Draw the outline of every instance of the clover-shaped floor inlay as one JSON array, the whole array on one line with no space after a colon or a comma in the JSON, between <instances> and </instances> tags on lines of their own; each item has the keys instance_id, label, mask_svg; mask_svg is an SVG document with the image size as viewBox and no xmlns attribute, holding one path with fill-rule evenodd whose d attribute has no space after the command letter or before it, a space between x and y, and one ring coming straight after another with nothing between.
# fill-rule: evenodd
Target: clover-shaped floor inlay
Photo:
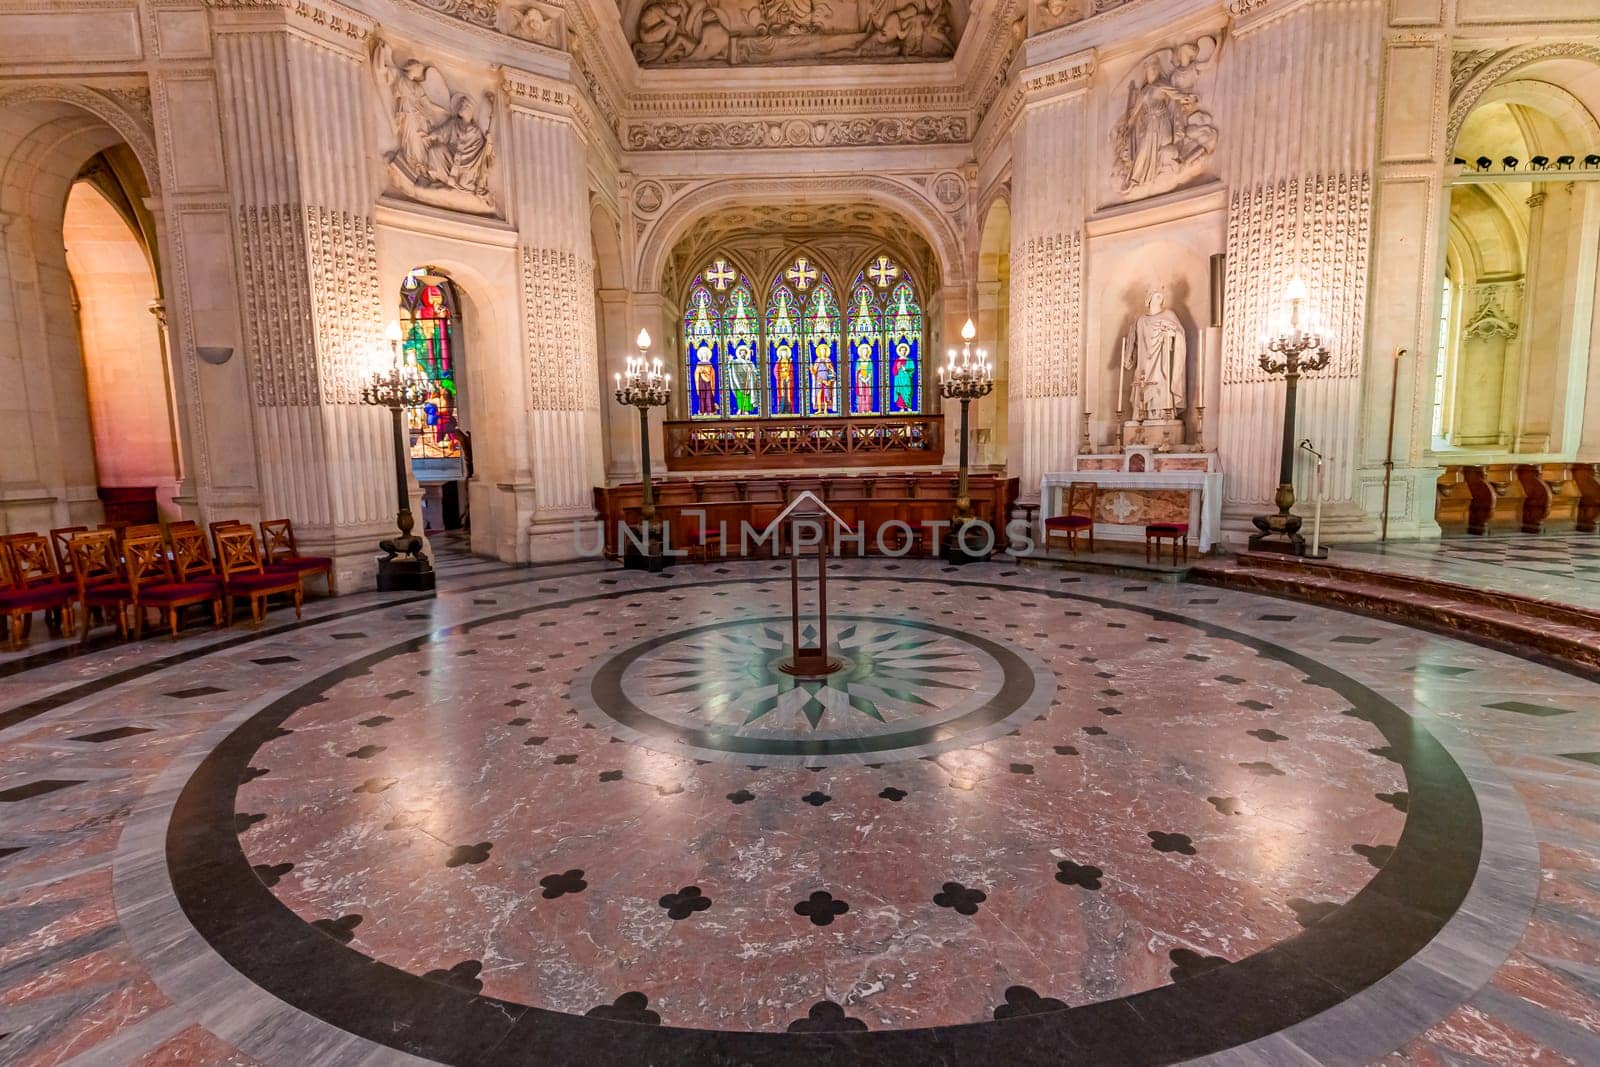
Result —
<instances>
[{"instance_id":1,"label":"clover-shaped floor inlay","mask_svg":"<svg viewBox=\"0 0 1600 1067\"><path fill-rule=\"evenodd\" d=\"M1242 814L1243 810L1237 798L1212 796L1207 798L1207 802L1223 815L1234 816Z\"/></svg>"},{"instance_id":2,"label":"clover-shaped floor inlay","mask_svg":"<svg viewBox=\"0 0 1600 1067\"><path fill-rule=\"evenodd\" d=\"M268 865L262 864L253 866L252 870L258 876L265 886L270 887L276 886L282 877L294 868L294 864L289 862L283 862L276 864Z\"/></svg>"},{"instance_id":3,"label":"clover-shaped floor inlay","mask_svg":"<svg viewBox=\"0 0 1600 1067\"><path fill-rule=\"evenodd\" d=\"M481 842L476 844L455 846L446 860L445 867L453 868L465 865L476 865L486 861L493 846L491 842Z\"/></svg>"},{"instance_id":4,"label":"clover-shaped floor inlay","mask_svg":"<svg viewBox=\"0 0 1600 1067\"><path fill-rule=\"evenodd\" d=\"M834 899L830 892L818 890L811 893L808 898L794 905L794 910L797 914L807 917L814 926L829 926L835 918L848 912L849 906L847 902Z\"/></svg>"},{"instance_id":5,"label":"clover-shaped floor inlay","mask_svg":"<svg viewBox=\"0 0 1600 1067\"><path fill-rule=\"evenodd\" d=\"M582 893L588 886L583 869L571 869L561 873L543 876L539 880L539 884L542 888L542 896L547 899L556 899L564 895Z\"/></svg>"},{"instance_id":6,"label":"clover-shaped floor inlay","mask_svg":"<svg viewBox=\"0 0 1600 1067\"><path fill-rule=\"evenodd\" d=\"M712 904L712 899L704 895L700 887L691 885L680 888L677 892L665 894L659 898L658 905L666 910L669 918L673 920L687 919L695 913L709 909Z\"/></svg>"},{"instance_id":7,"label":"clover-shaped floor inlay","mask_svg":"<svg viewBox=\"0 0 1600 1067\"><path fill-rule=\"evenodd\" d=\"M1147 831L1147 835L1151 840L1153 848L1160 852L1174 852L1186 855L1196 855L1196 850L1189 836L1182 833L1173 833L1157 831Z\"/></svg>"},{"instance_id":8,"label":"clover-shaped floor inlay","mask_svg":"<svg viewBox=\"0 0 1600 1067\"><path fill-rule=\"evenodd\" d=\"M755 795L746 789L742 788L726 795L726 799L736 805L741 805L749 802L755 799Z\"/></svg>"},{"instance_id":9,"label":"clover-shaped floor inlay","mask_svg":"<svg viewBox=\"0 0 1600 1067\"><path fill-rule=\"evenodd\" d=\"M1285 772L1269 762L1261 761L1250 761L1237 764L1243 769L1254 775L1263 777L1284 776Z\"/></svg>"},{"instance_id":10,"label":"clover-shaped floor inlay","mask_svg":"<svg viewBox=\"0 0 1600 1067\"><path fill-rule=\"evenodd\" d=\"M790 1022L786 1028L787 1033L824 1033L865 1032L868 1028L864 1021L847 1015L841 1005L829 1000L823 1000L813 1005L808 1011L807 1017Z\"/></svg>"},{"instance_id":11,"label":"clover-shaped floor inlay","mask_svg":"<svg viewBox=\"0 0 1600 1067\"><path fill-rule=\"evenodd\" d=\"M621 769L614 769L600 772L597 779L601 782L612 782L622 780L624 773Z\"/></svg>"},{"instance_id":12,"label":"clover-shaped floor inlay","mask_svg":"<svg viewBox=\"0 0 1600 1067\"><path fill-rule=\"evenodd\" d=\"M643 1025L659 1025L661 1021L659 1014L648 1008L648 998L643 992L631 991L618 996L610 1005L602 1005L592 1008L585 1012L586 1017Z\"/></svg>"},{"instance_id":13,"label":"clover-shaped floor inlay","mask_svg":"<svg viewBox=\"0 0 1600 1067\"><path fill-rule=\"evenodd\" d=\"M378 794L386 791L399 782L397 778L373 777L365 780L361 785L354 788L352 792L357 793Z\"/></svg>"},{"instance_id":14,"label":"clover-shaped floor inlay","mask_svg":"<svg viewBox=\"0 0 1600 1067\"><path fill-rule=\"evenodd\" d=\"M353 940L355 928L363 922L363 916L356 914L346 914L334 919L324 918L313 921L311 925L344 944L348 944Z\"/></svg>"},{"instance_id":15,"label":"clover-shaped floor inlay","mask_svg":"<svg viewBox=\"0 0 1600 1067\"><path fill-rule=\"evenodd\" d=\"M366 760L386 750L386 746L368 744L362 746L355 750L345 754L347 758L361 759Z\"/></svg>"},{"instance_id":16,"label":"clover-shaped floor inlay","mask_svg":"<svg viewBox=\"0 0 1600 1067\"><path fill-rule=\"evenodd\" d=\"M1101 879L1105 876L1103 870L1095 865L1082 865L1072 861L1064 860L1058 862L1058 870L1054 879L1064 885L1077 886L1086 890L1097 891L1102 887Z\"/></svg>"},{"instance_id":17,"label":"clover-shaped floor inlay","mask_svg":"<svg viewBox=\"0 0 1600 1067\"><path fill-rule=\"evenodd\" d=\"M1288 737L1269 728L1263 728L1247 731L1247 734L1265 742L1272 743L1281 742L1289 739Z\"/></svg>"},{"instance_id":18,"label":"clover-shaped floor inlay","mask_svg":"<svg viewBox=\"0 0 1600 1067\"><path fill-rule=\"evenodd\" d=\"M908 795L907 791L891 786L882 790L878 795L880 798L897 803L902 800Z\"/></svg>"},{"instance_id":19,"label":"clover-shaped floor inlay","mask_svg":"<svg viewBox=\"0 0 1600 1067\"><path fill-rule=\"evenodd\" d=\"M1180 948L1169 951L1169 957L1174 965L1170 972L1171 979L1175 982L1182 982L1192 979L1217 968L1227 965L1230 961L1222 957L1207 955L1185 948Z\"/></svg>"},{"instance_id":20,"label":"clover-shaped floor inlay","mask_svg":"<svg viewBox=\"0 0 1600 1067\"><path fill-rule=\"evenodd\" d=\"M1006 1002L992 1009L995 1021L1062 1010L1067 1009L1067 1004L1059 999L1041 996L1028 986L1014 985L1006 989L1003 995Z\"/></svg>"},{"instance_id":21,"label":"clover-shaped floor inlay","mask_svg":"<svg viewBox=\"0 0 1600 1067\"><path fill-rule=\"evenodd\" d=\"M946 882L938 893L933 896L933 902L940 907L952 909L962 915L976 915L980 905L987 899L987 894L981 890L970 888L958 882Z\"/></svg>"},{"instance_id":22,"label":"clover-shaped floor inlay","mask_svg":"<svg viewBox=\"0 0 1600 1067\"><path fill-rule=\"evenodd\" d=\"M819 807L829 802L832 798L830 795L820 791L814 790L801 798L804 803L815 807Z\"/></svg>"},{"instance_id":23,"label":"clover-shaped floor inlay","mask_svg":"<svg viewBox=\"0 0 1600 1067\"><path fill-rule=\"evenodd\" d=\"M483 966L480 960L468 959L457 963L446 969L435 969L422 974L424 979L441 983L474 994L481 992L484 983L478 978Z\"/></svg>"}]
</instances>

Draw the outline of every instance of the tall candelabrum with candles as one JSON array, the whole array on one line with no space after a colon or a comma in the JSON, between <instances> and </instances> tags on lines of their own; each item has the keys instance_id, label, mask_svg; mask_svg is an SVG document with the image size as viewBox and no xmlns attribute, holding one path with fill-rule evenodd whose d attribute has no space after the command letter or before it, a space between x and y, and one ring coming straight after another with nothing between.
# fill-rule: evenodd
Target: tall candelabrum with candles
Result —
<instances>
[{"instance_id":1,"label":"tall candelabrum with candles","mask_svg":"<svg viewBox=\"0 0 1600 1067\"><path fill-rule=\"evenodd\" d=\"M399 590L425 590L434 588L435 580L430 562L422 551L423 541L412 533L415 523L409 504L409 454L403 422L403 410L422 403L427 394L427 382L419 369L404 358L399 323L391 322L386 330L390 350L387 364L376 368L361 388L362 403L389 408L391 417L397 504L396 523L399 536L380 541L379 547L386 555L378 564L377 584L380 591Z\"/></svg>"},{"instance_id":2,"label":"tall candelabrum with candles","mask_svg":"<svg viewBox=\"0 0 1600 1067\"><path fill-rule=\"evenodd\" d=\"M954 520L947 557L960 559L987 558L987 551L979 555L965 546L963 530L974 518L969 492L969 423L971 402L991 394L994 388L993 367L984 348L972 348L977 329L969 318L962 328L963 345L959 353L953 348L948 351L946 364L938 370L940 394L946 400L960 401L959 468Z\"/></svg>"},{"instance_id":3,"label":"tall candelabrum with candles","mask_svg":"<svg viewBox=\"0 0 1600 1067\"><path fill-rule=\"evenodd\" d=\"M635 340L640 355L628 358L626 371L615 373L615 398L618 403L635 407L638 411L640 426L642 544L646 546L643 554L624 552L625 566L657 571L666 564L660 530L655 524L656 512L651 475L649 412L651 408L664 406L669 402L671 375L663 372L661 359L648 357L652 338L643 327Z\"/></svg>"},{"instance_id":4,"label":"tall candelabrum with candles","mask_svg":"<svg viewBox=\"0 0 1600 1067\"><path fill-rule=\"evenodd\" d=\"M1326 369L1331 357L1326 338L1307 326L1308 291L1303 281L1296 277L1289 283L1285 295L1289 305L1288 327L1269 340L1267 350L1259 355L1259 365L1268 375L1285 377L1286 388L1281 440L1280 479L1274 498L1277 514L1256 516L1252 521L1259 532L1248 539L1252 550L1270 550L1305 556L1312 554L1301 531L1303 517L1291 513L1296 501L1293 483L1293 473L1298 382L1302 374Z\"/></svg>"}]
</instances>

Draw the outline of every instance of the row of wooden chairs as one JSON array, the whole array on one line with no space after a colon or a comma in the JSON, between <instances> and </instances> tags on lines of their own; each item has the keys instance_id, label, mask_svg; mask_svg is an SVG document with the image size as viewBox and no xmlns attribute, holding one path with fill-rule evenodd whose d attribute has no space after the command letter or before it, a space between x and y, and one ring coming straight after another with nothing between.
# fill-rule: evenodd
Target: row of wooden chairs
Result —
<instances>
[{"instance_id":1,"label":"row of wooden chairs","mask_svg":"<svg viewBox=\"0 0 1600 1067\"><path fill-rule=\"evenodd\" d=\"M331 558L300 555L290 519L263 521L260 542L253 528L234 519L211 523L209 544L205 532L193 521L175 522L164 530L156 524L89 530L86 526L52 529L48 538L33 532L0 536L0 610L6 618L11 647L18 648L35 612L44 612L53 633L71 630L77 618L80 640L86 640L95 619L114 620L121 636L141 637L148 612L158 611L176 638L184 609L209 604L214 625L231 624L236 600L249 599L253 623L263 620L267 598L279 594L291 597L299 618L305 579L323 577L330 595L336 592Z\"/></svg>"}]
</instances>

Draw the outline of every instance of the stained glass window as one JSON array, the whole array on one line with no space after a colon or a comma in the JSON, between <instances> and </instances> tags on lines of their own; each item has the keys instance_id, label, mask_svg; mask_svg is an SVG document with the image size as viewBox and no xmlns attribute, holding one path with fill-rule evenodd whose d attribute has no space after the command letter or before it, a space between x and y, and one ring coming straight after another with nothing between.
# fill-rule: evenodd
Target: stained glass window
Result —
<instances>
[{"instance_id":1,"label":"stained glass window","mask_svg":"<svg viewBox=\"0 0 1600 1067\"><path fill-rule=\"evenodd\" d=\"M876 255L859 273L844 304L820 259L798 251L781 262L764 290L756 288L725 255L712 258L690 284L684 315L684 378L691 419L809 416L860 416L921 413L923 315L912 276L888 254Z\"/></svg>"},{"instance_id":2,"label":"stained glass window","mask_svg":"<svg viewBox=\"0 0 1600 1067\"><path fill-rule=\"evenodd\" d=\"M415 458L452 458L461 456L457 377L459 373L454 292L448 279L425 268L409 272L401 286L401 334L404 359L418 368L427 382L424 400L406 412L411 454Z\"/></svg>"}]
</instances>

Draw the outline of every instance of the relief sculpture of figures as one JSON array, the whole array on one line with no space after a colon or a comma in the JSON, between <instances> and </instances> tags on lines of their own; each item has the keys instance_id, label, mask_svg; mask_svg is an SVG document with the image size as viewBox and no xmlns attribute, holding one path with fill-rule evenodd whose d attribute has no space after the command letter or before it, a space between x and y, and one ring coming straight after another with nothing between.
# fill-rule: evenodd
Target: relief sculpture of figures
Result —
<instances>
[{"instance_id":1,"label":"relief sculpture of figures","mask_svg":"<svg viewBox=\"0 0 1600 1067\"><path fill-rule=\"evenodd\" d=\"M451 92L437 69L416 58L397 63L389 45L379 40L372 55L375 79L385 98L393 146L384 153L392 176L404 194L436 206L482 214L496 211L488 177L495 157L492 131L494 100L489 93L477 99L465 92Z\"/></svg>"},{"instance_id":2,"label":"relief sculpture of figures","mask_svg":"<svg viewBox=\"0 0 1600 1067\"><path fill-rule=\"evenodd\" d=\"M1158 291L1149 294L1146 312L1135 321L1131 343L1124 348L1123 369L1132 372L1131 404L1134 421L1175 419L1185 409L1187 342L1183 326L1176 314L1166 306L1164 294Z\"/></svg>"},{"instance_id":3,"label":"relief sculpture of figures","mask_svg":"<svg viewBox=\"0 0 1600 1067\"><path fill-rule=\"evenodd\" d=\"M1113 132L1117 176L1121 193L1139 192L1169 177L1181 175L1192 164L1214 153L1218 135L1212 115L1202 108L1198 87L1199 79L1216 56L1217 38L1208 36L1191 43L1152 54L1142 61L1129 84L1126 107Z\"/></svg>"},{"instance_id":4,"label":"relief sculpture of figures","mask_svg":"<svg viewBox=\"0 0 1600 1067\"><path fill-rule=\"evenodd\" d=\"M665 64L681 62L700 62L728 58L731 38L719 12L708 0L649 0L640 13L633 51L640 63Z\"/></svg>"}]
</instances>

